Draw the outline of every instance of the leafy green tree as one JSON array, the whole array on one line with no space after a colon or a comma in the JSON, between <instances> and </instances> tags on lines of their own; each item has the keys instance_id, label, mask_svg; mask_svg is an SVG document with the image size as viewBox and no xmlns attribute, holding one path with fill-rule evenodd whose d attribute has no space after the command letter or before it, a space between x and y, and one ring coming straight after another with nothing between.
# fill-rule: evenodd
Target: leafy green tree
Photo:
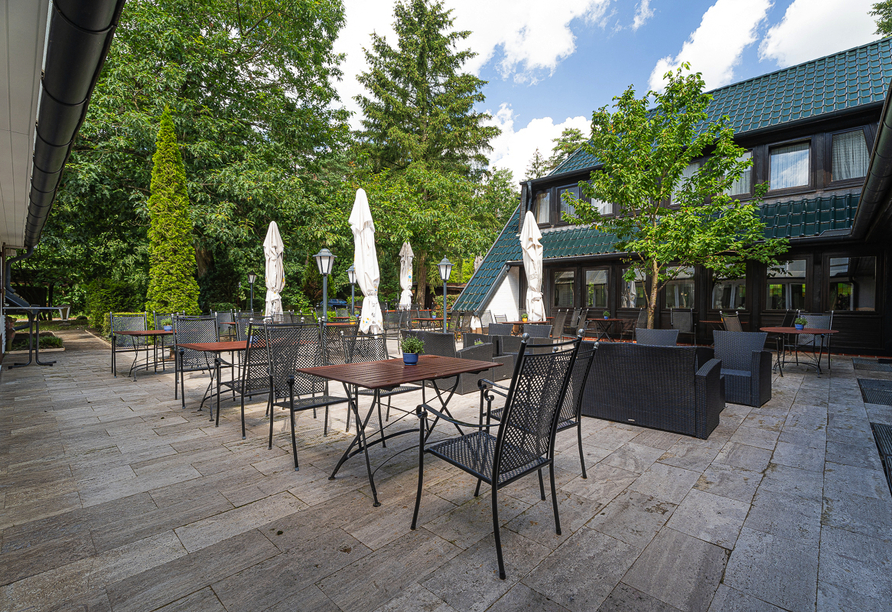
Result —
<instances>
[{"instance_id":1,"label":"leafy green tree","mask_svg":"<svg viewBox=\"0 0 892 612\"><path fill-rule=\"evenodd\" d=\"M534 155L526 169L526 175L524 179L526 181L543 177L549 172L549 165L546 159L542 157L539 148L536 148Z\"/></svg>"},{"instance_id":2,"label":"leafy green tree","mask_svg":"<svg viewBox=\"0 0 892 612\"><path fill-rule=\"evenodd\" d=\"M683 74L682 68L665 76L668 82L664 92L649 92L639 100L631 86L615 101L613 113L605 106L593 113L591 142L585 149L598 159L600 166L591 173L591 184L580 182L583 198L570 198L579 218L570 221L590 224L617 237L616 251L630 253L627 281L634 280L637 271L648 276L647 305L648 327L652 329L659 290L680 272L680 267L699 265L719 272L745 263L748 259L768 263L787 250L787 240L765 239L757 205L768 185L757 186L755 201L745 204L727 195L733 183L752 162L740 158L746 150L736 145L726 117L716 123L707 123L707 108L712 96L703 93L704 83L700 74ZM590 197L614 203L621 213L614 217L602 217L592 206ZM692 175L688 169L691 163L708 154L705 163Z\"/></svg>"},{"instance_id":3,"label":"leafy green tree","mask_svg":"<svg viewBox=\"0 0 892 612\"><path fill-rule=\"evenodd\" d=\"M872 5L872 10L868 13L876 18L877 27L876 34L884 36L892 35L892 0L883 0Z\"/></svg>"},{"instance_id":4,"label":"leafy green tree","mask_svg":"<svg viewBox=\"0 0 892 612\"><path fill-rule=\"evenodd\" d=\"M87 277L111 277L147 289L149 258L147 246L151 162L158 121L166 105L171 109L183 157L191 206L201 303L236 302L248 272L262 272L262 241L269 221L276 220L286 243L286 301L315 266L306 258L343 226L326 223L334 216L329 200L332 186L323 166L330 152L341 149L348 136L345 113L336 109L337 95L331 83L341 75L332 45L345 20L341 0L284 3L274 0L128 0L93 97L86 120L78 135L46 233L47 239L64 243Z\"/></svg>"},{"instance_id":5,"label":"leafy green tree","mask_svg":"<svg viewBox=\"0 0 892 612\"><path fill-rule=\"evenodd\" d=\"M552 154L546 162L546 172L550 172L558 168L573 153L583 145L588 139L579 128L565 128L562 132L560 136L552 140L553 143Z\"/></svg>"},{"instance_id":6,"label":"leafy green tree","mask_svg":"<svg viewBox=\"0 0 892 612\"><path fill-rule=\"evenodd\" d=\"M185 171L169 109L165 109L160 121L151 177L151 194L148 205L151 222L149 233L150 270L146 310L150 312L183 312L187 314L201 314L198 303L199 289L195 279L196 265Z\"/></svg>"},{"instance_id":7,"label":"leafy green tree","mask_svg":"<svg viewBox=\"0 0 892 612\"><path fill-rule=\"evenodd\" d=\"M477 195L488 191L488 184L477 182L484 177L490 139L500 134L499 128L486 124L491 116L474 110L474 105L485 100L481 89L486 82L461 70L465 62L476 54L458 48L470 32L452 30L451 10L445 10L441 2L426 0L401 0L394 9L397 42L393 47L383 38L373 33L371 49L365 51L370 70L357 77L369 93L355 97L363 112L361 140L362 154L376 174L364 184L374 211L376 197L379 209L386 217L375 217L379 227L392 229L392 236L410 240L414 249L418 300L425 300L429 268L447 253L462 253L476 243L491 237L486 226L499 216L497 211L485 210L488 199Z\"/></svg>"}]
</instances>

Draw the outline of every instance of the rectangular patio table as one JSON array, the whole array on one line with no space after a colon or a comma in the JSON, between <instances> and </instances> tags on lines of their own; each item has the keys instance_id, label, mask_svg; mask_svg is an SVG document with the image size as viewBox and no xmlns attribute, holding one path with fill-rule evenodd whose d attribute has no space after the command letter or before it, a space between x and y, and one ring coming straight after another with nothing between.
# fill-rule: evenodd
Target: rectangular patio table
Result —
<instances>
[{"instance_id":1,"label":"rectangular patio table","mask_svg":"<svg viewBox=\"0 0 892 612\"><path fill-rule=\"evenodd\" d=\"M417 365L405 365L401 359L394 359L297 369L297 372L316 376L343 383L357 424L356 435L338 462L329 478L333 480L342 465L351 457L364 452L369 481L373 495L375 507L380 507L367 447L380 443L386 447L386 440L399 435L418 432L418 428L402 430L385 435L384 430L414 412L395 408L405 414L382 428L380 437L371 442L366 441L365 429L373 413L375 406L380 404L380 391L412 383L430 381L444 412L449 415L447 406L457 388L460 373L477 373L496 367L498 363L483 361L421 354ZM364 420L359 416L357 387L374 390L374 397ZM437 384L437 380L455 377L455 382L445 398ZM438 421L434 420L427 433L428 437ZM425 388L423 383L420 388L423 404Z\"/></svg>"},{"instance_id":2,"label":"rectangular patio table","mask_svg":"<svg viewBox=\"0 0 892 612\"><path fill-rule=\"evenodd\" d=\"M594 318L588 319L588 322L594 322L597 328L596 333L596 340L600 341L600 340L605 339L611 341L613 340L609 334L614 325L618 323L622 324L623 319L619 318L605 318Z\"/></svg>"},{"instance_id":3,"label":"rectangular patio table","mask_svg":"<svg viewBox=\"0 0 892 612\"><path fill-rule=\"evenodd\" d=\"M216 379L216 422L215 426L219 426L221 367L222 361L220 357L220 353L225 352L231 352L247 350L248 346L248 340L241 340L239 341L223 341L200 343L183 343L175 345L179 349L188 349L198 352L214 354L214 376ZM183 407L185 407L185 398L183 376L184 372L180 372L180 376ZM199 407L199 411L207 397L207 389ZM214 412L211 408L210 420L214 422ZM242 438L245 439L244 422L243 424ZM214 384L214 379L208 384L208 389Z\"/></svg>"},{"instance_id":4,"label":"rectangular patio table","mask_svg":"<svg viewBox=\"0 0 892 612\"><path fill-rule=\"evenodd\" d=\"M781 335L781 345L778 354L776 366L783 377L783 367L785 363L786 343L786 339L788 335L801 335L805 334L821 336L821 342L817 358L814 364L804 364L815 367L818 374L822 374L820 363L821 358L823 354L824 342L824 337L830 335L838 333L838 330L811 328L797 329L794 327L761 327L760 331L779 334ZM828 349L828 369L830 366L830 358ZM798 350L797 352L797 365L798 363Z\"/></svg>"},{"instance_id":5,"label":"rectangular patio table","mask_svg":"<svg viewBox=\"0 0 892 612\"><path fill-rule=\"evenodd\" d=\"M25 313L28 317L29 351L28 363L21 363L17 362L9 366L10 369L31 365L32 361L41 366L52 366L56 360L44 362L40 361L39 354L39 343L40 325L39 316L42 312L51 311L58 311L60 307L20 306L10 306L2 309L4 313L18 312Z\"/></svg>"},{"instance_id":6,"label":"rectangular patio table","mask_svg":"<svg viewBox=\"0 0 892 612\"><path fill-rule=\"evenodd\" d=\"M129 336L139 338L173 336L173 330L153 330L114 331L114 335ZM142 366L147 372L151 364L157 373L157 346L153 341L152 346L153 352L153 358L150 365L148 352L149 344L145 344L146 353L145 362ZM136 372L139 368L136 367L139 355L138 347L127 376L133 375L134 382L136 379ZM162 360L162 366L164 365Z\"/></svg>"}]
</instances>

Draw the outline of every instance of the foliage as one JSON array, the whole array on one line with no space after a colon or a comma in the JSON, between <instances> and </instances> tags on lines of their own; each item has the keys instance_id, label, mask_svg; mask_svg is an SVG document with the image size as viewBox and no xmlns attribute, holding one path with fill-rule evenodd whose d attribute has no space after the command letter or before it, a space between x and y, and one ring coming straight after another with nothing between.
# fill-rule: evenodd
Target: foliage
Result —
<instances>
[{"instance_id":1,"label":"foliage","mask_svg":"<svg viewBox=\"0 0 892 612\"><path fill-rule=\"evenodd\" d=\"M90 326L100 330L103 336L108 336L109 330L108 312L123 313L140 311L145 301L145 297L134 292L132 286L124 282L107 279L96 279L87 285L87 295L86 310Z\"/></svg>"},{"instance_id":2,"label":"foliage","mask_svg":"<svg viewBox=\"0 0 892 612\"><path fill-rule=\"evenodd\" d=\"M332 44L345 20L340 0L286 3L271 0L130 0L125 4L118 28L75 145L44 237L54 255L48 263L60 270L71 269L78 284L103 276L144 288L148 285L148 203L152 155L159 117L166 105L171 109L183 155L194 226L200 303L233 302L245 298L247 272L263 270L262 241L269 221L277 220L286 245L287 290L298 291L307 268L306 259L339 224L329 224L331 175L324 167L330 151L341 149L347 134L344 111L338 110L332 81L340 76Z\"/></svg>"},{"instance_id":3,"label":"foliage","mask_svg":"<svg viewBox=\"0 0 892 612\"><path fill-rule=\"evenodd\" d=\"M565 128L562 132L560 136L552 140L553 143L552 154L547 161L545 169L546 173L555 170L565 161L578 149L587 142L588 138L582 131L577 128Z\"/></svg>"},{"instance_id":4,"label":"foliage","mask_svg":"<svg viewBox=\"0 0 892 612\"><path fill-rule=\"evenodd\" d=\"M609 318L611 313L607 310L606 309L603 313L603 315L605 318Z\"/></svg>"},{"instance_id":5,"label":"foliage","mask_svg":"<svg viewBox=\"0 0 892 612\"><path fill-rule=\"evenodd\" d=\"M408 336L402 340L401 347L403 353L419 354L424 352L424 344L422 340L415 336Z\"/></svg>"},{"instance_id":6,"label":"foliage","mask_svg":"<svg viewBox=\"0 0 892 612\"><path fill-rule=\"evenodd\" d=\"M63 340L58 337L41 333L39 337L39 348L42 349L63 348ZM11 350L27 350L29 347L29 339L27 334L21 335L17 334L12 343Z\"/></svg>"},{"instance_id":7,"label":"foliage","mask_svg":"<svg viewBox=\"0 0 892 612\"><path fill-rule=\"evenodd\" d=\"M490 148L489 140L501 133L497 127L486 125L491 115L474 111L474 105L485 100L481 89L486 82L471 74L461 72L464 63L477 54L469 50L456 50L471 32L453 30L452 10L444 10L442 2L427 0L402 0L394 6L396 46L392 47L383 37L373 33L371 49L364 50L370 70L357 77L370 96L358 95L356 99L364 113L362 138L370 153L374 170L405 168L414 161L425 162L432 170L469 174L475 166L486 167L485 153Z\"/></svg>"},{"instance_id":8,"label":"foliage","mask_svg":"<svg viewBox=\"0 0 892 612\"><path fill-rule=\"evenodd\" d=\"M187 314L201 314L198 304L199 288L195 278L196 266L184 167L169 109L165 109L161 118L153 161L151 184L151 194L148 205L151 222L149 233L150 268L146 310L150 312L181 312Z\"/></svg>"},{"instance_id":9,"label":"foliage","mask_svg":"<svg viewBox=\"0 0 892 612\"><path fill-rule=\"evenodd\" d=\"M883 0L872 4L872 10L868 13L876 18L877 29L876 35L887 36L892 35L892 0Z\"/></svg>"},{"instance_id":10,"label":"foliage","mask_svg":"<svg viewBox=\"0 0 892 612\"><path fill-rule=\"evenodd\" d=\"M524 181L527 181L544 177L549 171L549 165L547 160L542 156L538 147L537 147L534 153L534 155L526 169L525 174Z\"/></svg>"},{"instance_id":11,"label":"foliage","mask_svg":"<svg viewBox=\"0 0 892 612\"><path fill-rule=\"evenodd\" d=\"M794 324L802 325L803 326L807 325L808 322L806 318L802 317L797 317L799 318L794 319Z\"/></svg>"},{"instance_id":12,"label":"foliage","mask_svg":"<svg viewBox=\"0 0 892 612\"><path fill-rule=\"evenodd\" d=\"M438 316L442 316L443 298L442 293L433 298L433 307ZM448 311L450 315L452 313L454 304L459 296L457 295L451 295L447 294L447 299Z\"/></svg>"},{"instance_id":13,"label":"foliage","mask_svg":"<svg viewBox=\"0 0 892 612\"><path fill-rule=\"evenodd\" d=\"M590 224L617 237L616 251L630 253L627 281L635 278L636 271L648 275L647 307L649 328L654 328L654 313L659 290L686 266L700 265L718 271L753 260L768 264L788 249L786 240L764 239L764 226L759 217L757 205L768 185L757 186L755 200L745 205L726 194L733 183L752 162L740 159L745 150L735 144L726 118L708 125L706 110L712 96L703 93L704 83L700 74L682 74L688 65L666 75L668 82L664 92L649 92L639 100L631 86L615 102L612 114L605 106L593 113L591 142L584 146L602 165L591 174L591 184L580 182L582 198L570 198L579 219L567 217L569 221ZM604 218L592 206L590 198L611 202L618 206L623 214ZM707 154L709 158L695 174L685 177L689 164Z\"/></svg>"}]
</instances>

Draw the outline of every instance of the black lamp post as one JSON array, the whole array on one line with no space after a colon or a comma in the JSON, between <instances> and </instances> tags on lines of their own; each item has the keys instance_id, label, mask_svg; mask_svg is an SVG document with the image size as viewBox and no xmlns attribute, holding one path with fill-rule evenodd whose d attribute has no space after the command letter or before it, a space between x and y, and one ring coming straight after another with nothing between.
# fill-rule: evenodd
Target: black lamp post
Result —
<instances>
[{"instance_id":1,"label":"black lamp post","mask_svg":"<svg viewBox=\"0 0 892 612\"><path fill-rule=\"evenodd\" d=\"M327 313L328 309L327 292L327 276L331 273L335 256L326 248L322 248L314 257L316 261L318 269L323 279L323 312L322 321L327 323Z\"/></svg>"},{"instance_id":2,"label":"black lamp post","mask_svg":"<svg viewBox=\"0 0 892 612\"><path fill-rule=\"evenodd\" d=\"M440 275L443 282L443 332L447 333L447 281L450 276L453 265L445 256L438 265Z\"/></svg>"},{"instance_id":3,"label":"black lamp post","mask_svg":"<svg viewBox=\"0 0 892 612\"><path fill-rule=\"evenodd\" d=\"M356 277L355 268L353 264L347 269L348 277L349 281L351 285L351 316L355 316L355 287Z\"/></svg>"},{"instance_id":4,"label":"black lamp post","mask_svg":"<svg viewBox=\"0 0 892 612\"><path fill-rule=\"evenodd\" d=\"M253 303L254 295L254 284L257 276L253 273L249 273L248 278L250 285L250 312L253 313L254 307L254 301Z\"/></svg>"}]
</instances>

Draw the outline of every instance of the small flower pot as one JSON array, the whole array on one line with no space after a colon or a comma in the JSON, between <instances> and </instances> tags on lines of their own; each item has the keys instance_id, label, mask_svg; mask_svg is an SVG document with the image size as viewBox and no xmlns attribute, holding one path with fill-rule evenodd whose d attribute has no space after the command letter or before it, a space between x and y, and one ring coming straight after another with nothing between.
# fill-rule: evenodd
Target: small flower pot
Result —
<instances>
[{"instance_id":1,"label":"small flower pot","mask_svg":"<svg viewBox=\"0 0 892 612\"><path fill-rule=\"evenodd\" d=\"M605 316L603 317L605 320L609 318L609 316Z\"/></svg>"},{"instance_id":2,"label":"small flower pot","mask_svg":"<svg viewBox=\"0 0 892 612\"><path fill-rule=\"evenodd\" d=\"M164 331L173 331L173 326L171 325L164 325L163 328Z\"/></svg>"},{"instance_id":3,"label":"small flower pot","mask_svg":"<svg viewBox=\"0 0 892 612\"><path fill-rule=\"evenodd\" d=\"M403 360L405 365L417 365L419 356L418 353L403 353Z\"/></svg>"},{"instance_id":4,"label":"small flower pot","mask_svg":"<svg viewBox=\"0 0 892 612\"><path fill-rule=\"evenodd\" d=\"M796 330L802 330L804 329L804 325L802 324L794 324Z\"/></svg>"}]
</instances>

